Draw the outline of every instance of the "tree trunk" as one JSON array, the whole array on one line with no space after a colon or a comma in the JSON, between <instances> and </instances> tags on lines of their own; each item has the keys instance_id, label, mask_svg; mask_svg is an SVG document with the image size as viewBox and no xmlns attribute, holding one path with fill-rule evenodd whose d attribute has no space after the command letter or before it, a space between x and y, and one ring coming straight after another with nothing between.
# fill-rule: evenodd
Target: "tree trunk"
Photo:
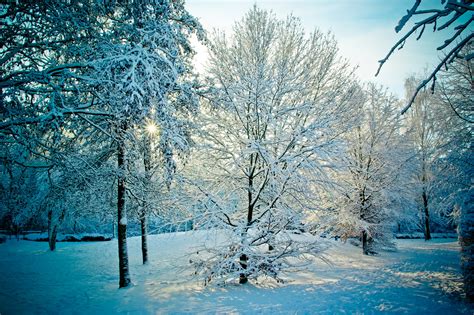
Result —
<instances>
[{"instance_id":1,"label":"tree trunk","mask_svg":"<svg viewBox=\"0 0 474 315\"><path fill-rule=\"evenodd\" d=\"M49 247L51 251L54 251L56 247L57 233L57 227L58 226L54 225L51 232L48 242L49 242Z\"/></svg>"},{"instance_id":2,"label":"tree trunk","mask_svg":"<svg viewBox=\"0 0 474 315\"><path fill-rule=\"evenodd\" d=\"M52 210L49 210L48 213L48 241L49 249L52 251L54 251L56 247L57 231L57 225L53 223L53 214Z\"/></svg>"},{"instance_id":3,"label":"tree trunk","mask_svg":"<svg viewBox=\"0 0 474 315\"><path fill-rule=\"evenodd\" d=\"M116 224L115 220L113 220L112 229L112 238L114 239L116 236L116 232L115 230Z\"/></svg>"},{"instance_id":4,"label":"tree trunk","mask_svg":"<svg viewBox=\"0 0 474 315\"><path fill-rule=\"evenodd\" d=\"M244 254L243 253L240 257L240 264L243 269L247 269L247 265L248 257ZM246 274L245 273L241 273L239 277L239 284L244 284L248 282L248 279Z\"/></svg>"},{"instance_id":5,"label":"tree trunk","mask_svg":"<svg viewBox=\"0 0 474 315\"><path fill-rule=\"evenodd\" d=\"M140 220L141 224L141 240L142 254L143 264L147 264L148 262L148 256L147 237L147 218L145 213L142 213L142 216Z\"/></svg>"},{"instance_id":6,"label":"tree trunk","mask_svg":"<svg viewBox=\"0 0 474 315\"><path fill-rule=\"evenodd\" d=\"M377 253L374 250L374 239L368 235L369 234L365 231L362 231L361 236L362 246L363 254L366 255L372 255Z\"/></svg>"},{"instance_id":7,"label":"tree trunk","mask_svg":"<svg viewBox=\"0 0 474 315\"><path fill-rule=\"evenodd\" d=\"M54 221L53 215L53 211L51 210L48 211L48 239L49 247L51 251L54 251L56 247L57 235L58 228L62 223L64 219L65 215L65 208L61 207L61 211L58 218Z\"/></svg>"},{"instance_id":8,"label":"tree trunk","mask_svg":"<svg viewBox=\"0 0 474 315\"><path fill-rule=\"evenodd\" d=\"M424 217L424 232L425 240L427 241L431 239L430 224L430 220L428 204L428 197L425 190L424 190L422 194L423 201Z\"/></svg>"},{"instance_id":9,"label":"tree trunk","mask_svg":"<svg viewBox=\"0 0 474 315\"><path fill-rule=\"evenodd\" d=\"M142 259L144 265L148 263L147 230L147 204L149 195L147 191L145 196L140 217L141 229L141 239ZM144 161L145 175L145 184L147 190L151 184L151 170L152 166L151 155L151 142L150 135L145 135L144 151L144 155L143 157Z\"/></svg>"},{"instance_id":10,"label":"tree trunk","mask_svg":"<svg viewBox=\"0 0 474 315\"><path fill-rule=\"evenodd\" d=\"M127 245L127 217L125 201L126 190L125 175L126 169L125 162L125 142L123 138L126 128L122 126L121 131L123 132L119 135L117 156L119 176L118 177L118 198L117 202L118 218L118 244L119 266L119 287L121 288L129 286L131 282L129 273L129 269Z\"/></svg>"},{"instance_id":11,"label":"tree trunk","mask_svg":"<svg viewBox=\"0 0 474 315\"><path fill-rule=\"evenodd\" d=\"M364 229L364 231L362 231L361 240L362 238L362 247L363 253L364 255L368 255L369 252L368 247L368 240L367 233Z\"/></svg>"},{"instance_id":12,"label":"tree trunk","mask_svg":"<svg viewBox=\"0 0 474 315\"><path fill-rule=\"evenodd\" d=\"M254 208L252 191L253 189L253 177L251 174L248 179L248 200L247 227L246 232L250 226L253 216L253 212ZM243 270L247 269L248 263L248 257L245 253L240 256L240 260L239 262ZM239 280L239 284L244 284L248 282L248 278L246 273L240 273Z\"/></svg>"}]
</instances>

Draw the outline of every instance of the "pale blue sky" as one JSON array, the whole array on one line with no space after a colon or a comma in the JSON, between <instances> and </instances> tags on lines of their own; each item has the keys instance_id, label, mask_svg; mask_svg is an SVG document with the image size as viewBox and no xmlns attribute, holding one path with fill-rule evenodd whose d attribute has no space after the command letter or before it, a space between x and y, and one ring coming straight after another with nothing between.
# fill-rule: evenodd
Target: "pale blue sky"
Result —
<instances>
[{"instance_id":1,"label":"pale blue sky","mask_svg":"<svg viewBox=\"0 0 474 315\"><path fill-rule=\"evenodd\" d=\"M388 87L392 92L400 97L404 97L404 79L409 75L416 72L422 72L439 60L436 49L443 41L442 36L433 33L427 28L421 40L417 42L413 39L407 42L404 48L396 53L384 67L378 78L374 77L378 64L378 60L382 59L394 43L398 40L401 35L395 33L394 29L400 18L413 4L414 0L281 0L186 0L186 6L189 12L198 18L207 30L218 29L231 32L233 23L241 18L256 3L258 7L273 10L278 17L282 18L291 13L301 19L303 25L308 33L316 27L323 31L333 31L339 44L341 55L348 59L355 65L359 65L358 74L363 80L370 80ZM205 48L198 47L197 68L202 70L206 54ZM423 7L439 6L440 0L423 0Z\"/></svg>"}]
</instances>

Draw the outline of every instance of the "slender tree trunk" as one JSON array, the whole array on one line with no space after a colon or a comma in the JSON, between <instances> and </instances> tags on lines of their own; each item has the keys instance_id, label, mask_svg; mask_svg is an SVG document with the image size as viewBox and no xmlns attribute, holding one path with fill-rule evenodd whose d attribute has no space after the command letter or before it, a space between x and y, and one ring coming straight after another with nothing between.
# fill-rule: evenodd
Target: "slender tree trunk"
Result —
<instances>
[{"instance_id":1,"label":"slender tree trunk","mask_svg":"<svg viewBox=\"0 0 474 315\"><path fill-rule=\"evenodd\" d=\"M57 235L57 227L55 224L52 229L51 234L49 240L49 247L51 251L54 251L56 247Z\"/></svg>"},{"instance_id":2,"label":"slender tree trunk","mask_svg":"<svg viewBox=\"0 0 474 315\"><path fill-rule=\"evenodd\" d=\"M57 232L59 227L62 223L64 219L65 215L65 208L61 207L61 211L58 218L54 221L53 215L53 211L51 210L48 211L48 239L49 247L51 251L54 251L56 247L57 237Z\"/></svg>"},{"instance_id":3,"label":"slender tree trunk","mask_svg":"<svg viewBox=\"0 0 474 315\"><path fill-rule=\"evenodd\" d=\"M423 201L424 219L424 231L425 239L426 241L431 239L430 224L430 219L428 203L428 197L425 190L424 190L422 194Z\"/></svg>"},{"instance_id":4,"label":"slender tree trunk","mask_svg":"<svg viewBox=\"0 0 474 315\"><path fill-rule=\"evenodd\" d=\"M125 200L126 190L126 178L125 174L126 170L125 162L125 146L124 135L126 127L122 126L119 135L117 157L119 174L118 179L118 198L117 202L118 218L118 244L119 266L119 287L121 288L129 286L131 282L129 272L129 267L127 245L127 217Z\"/></svg>"},{"instance_id":5,"label":"slender tree trunk","mask_svg":"<svg viewBox=\"0 0 474 315\"><path fill-rule=\"evenodd\" d=\"M115 220L113 220L112 229L112 238L114 239L116 237L116 233L115 228L116 230L116 224Z\"/></svg>"},{"instance_id":6,"label":"slender tree trunk","mask_svg":"<svg viewBox=\"0 0 474 315\"><path fill-rule=\"evenodd\" d=\"M247 225L247 229L249 228L252 220L253 216L254 205L252 201L253 197L252 191L253 189L253 177L251 174L248 179L248 202ZM248 257L245 253L240 256L240 264L243 269L247 269L248 263ZM239 282L240 284L244 284L248 282L248 278L246 273L241 273L239 277Z\"/></svg>"},{"instance_id":7,"label":"slender tree trunk","mask_svg":"<svg viewBox=\"0 0 474 315\"><path fill-rule=\"evenodd\" d=\"M366 230L363 230L361 233L362 250L364 255L368 255L371 251L371 246L372 241L371 237L370 239ZM360 211L360 218L362 221L366 221L365 217L367 216L366 212L369 211L369 208L365 206L366 199L365 198L365 186L364 188L360 193L361 208Z\"/></svg>"},{"instance_id":8,"label":"slender tree trunk","mask_svg":"<svg viewBox=\"0 0 474 315\"><path fill-rule=\"evenodd\" d=\"M365 231L361 232L361 237L363 254L366 255L371 255L375 254L374 247L373 249L374 243L374 239L368 235L369 234Z\"/></svg>"},{"instance_id":9,"label":"slender tree trunk","mask_svg":"<svg viewBox=\"0 0 474 315\"><path fill-rule=\"evenodd\" d=\"M368 238L367 233L365 230L361 232L362 246L363 253L364 255L368 255L369 254L368 243Z\"/></svg>"},{"instance_id":10,"label":"slender tree trunk","mask_svg":"<svg viewBox=\"0 0 474 315\"><path fill-rule=\"evenodd\" d=\"M243 269L247 269L248 261L248 257L244 254L243 253L240 257L240 264ZM239 284L244 284L248 282L248 278L246 274L245 273L241 273L239 277Z\"/></svg>"},{"instance_id":11,"label":"slender tree trunk","mask_svg":"<svg viewBox=\"0 0 474 315\"><path fill-rule=\"evenodd\" d=\"M54 211L50 210L48 212L48 241L49 249L52 251L54 251L56 247L57 231L57 226L53 221L53 212Z\"/></svg>"},{"instance_id":12,"label":"slender tree trunk","mask_svg":"<svg viewBox=\"0 0 474 315\"><path fill-rule=\"evenodd\" d=\"M141 231L141 240L142 258L143 264L148 264L148 256L147 235L148 231L147 226L147 220L148 212L147 214L148 192L145 196L145 200L143 203L142 210L140 215ZM143 155L144 160L145 176L145 184L147 190L151 183L151 142L150 135L145 135L144 152L144 157Z\"/></svg>"},{"instance_id":13,"label":"slender tree trunk","mask_svg":"<svg viewBox=\"0 0 474 315\"><path fill-rule=\"evenodd\" d=\"M147 264L148 262L148 255L147 236L147 218L145 213L143 213L141 219L140 218L141 224L141 240L142 254L143 264Z\"/></svg>"}]
</instances>

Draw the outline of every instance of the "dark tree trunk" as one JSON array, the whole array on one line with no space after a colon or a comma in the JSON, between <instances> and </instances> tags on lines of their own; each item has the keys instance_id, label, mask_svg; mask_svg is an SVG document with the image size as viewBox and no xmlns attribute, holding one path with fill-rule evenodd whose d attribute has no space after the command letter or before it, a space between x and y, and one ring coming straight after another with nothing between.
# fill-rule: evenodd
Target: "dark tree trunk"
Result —
<instances>
[{"instance_id":1,"label":"dark tree trunk","mask_svg":"<svg viewBox=\"0 0 474 315\"><path fill-rule=\"evenodd\" d=\"M61 212L59 216L56 221L54 220L53 215L53 211L51 210L48 211L48 241L49 247L51 251L54 251L56 247L57 237L57 233L59 225L63 222L65 215L65 210L63 207Z\"/></svg>"},{"instance_id":2,"label":"dark tree trunk","mask_svg":"<svg viewBox=\"0 0 474 315\"><path fill-rule=\"evenodd\" d=\"M114 239L116 237L116 233L115 228L116 230L116 224L115 220L113 220L112 225L112 238Z\"/></svg>"},{"instance_id":3,"label":"dark tree trunk","mask_svg":"<svg viewBox=\"0 0 474 315\"><path fill-rule=\"evenodd\" d=\"M51 235L49 239L49 247L51 251L54 251L56 247L57 233L57 226L55 225L52 230L51 233Z\"/></svg>"},{"instance_id":4,"label":"dark tree trunk","mask_svg":"<svg viewBox=\"0 0 474 315\"><path fill-rule=\"evenodd\" d=\"M251 175L248 180L248 207L247 222L247 226L249 226L252 220L253 216L254 204L252 203L253 199L252 195L253 183L253 179Z\"/></svg>"},{"instance_id":5,"label":"dark tree trunk","mask_svg":"<svg viewBox=\"0 0 474 315\"><path fill-rule=\"evenodd\" d=\"M364 229L364 231L362 231L361 240L362 238L362 245L363 253L364 255L368 255L368 240L367 233Z\"/></svg>"},{"instance_id":6,"label":"dark tree trunk","mask_svg":"<svg viewBox=\"0 0 474 315\"><path fill-rule=\"evenodd\" d=\"M253 174L251 174L248 179L248 205L247 212L248 210L247 217L247 227L246 231L250 226L252 221L254 208L253 197L252 190L253 192ZM240 264L243 270L247 269L248 263L248 257L245 253L240 256ZM248 278L246 273L240 273L239 280L239 284L244 284L248 282ZM253 165L252 160L252 156L251 159L251 165Z\"/></svg>"},{"instance_id":7,"label":"dark tree trunk","mask_svg":"<svg viewBox=\"0 0 474 315\"><path fill-rule=\"evenodd\" d=\"M141 239L142 259L144 265L148 263L147 229L147 218L148 212L147 214L148 193L146 193L143 204L142 209L140 216L141 230ZM151 162L152 164L151 157L151 142L150 135L145 135L144 154L143 158L145 171L145 181L146 190L151 184L151 178L152 176L151 171L152 167Z\"/></svg>"},{"instance_id":8,"label":"dark tree trunk","mask_svg":"<svg viewBox=\"0 0 474 315\"><path fill-rule=\"evenodd\" d=\"M431 239L430 224L430 219L428 203L428 197L426 191L424 190L422 194L423 201L424 219L424 233L425 239L426 241Z\"/></svg>"},{"instance_id":9,"label":"dark tree trunk","mask_svg":"<svg viewBox=\"0 0 474 315\"><path fill-rule=\"evenodd\" d=\"M247 269L247 267L248 257L244 254L243 253L240 257L240 264L243 269ZM246 274L245 273L241 273L239 277L239 284L244 284L248 282L248 279Z\"/></svg>"},{"instance_id":10,"label":"dark tree trunk","mask_svg":"<svg viewBox=\"0 0 474 315\"><path fill-rule=\"evenodd\" d=\"M366 231L362 231L361 236L362 246L363 254L366 255L371 255L375 254L375 252L373 246L374 241L372 237L370 237Z\"/></svg>"},{"instance_id":11,"label":"dark tree trunk","mask_svg":"<svg viewBox=\"0 0 474 315\"><path fill-rule=\"evenodd\" d=\"M142 254L143 264L147 264L148 262L148 256L147 237L147 218L145 213L143 213L141 219L140 218L141 226L141 242Z\"/></svg>"},{"instance_id":12,"label":"dark tree trunk","mask_svg":"<svg viewBox=\"0 0 474 315\"><path fill-rule=\"evenodd\" d=\"M48 241L49 249L52 251L54 251L56 247L57 232L57 228L56 224L53 223L53 214L52 210L49 210L48 213Z\"/></svg>"},{"instance_id":13,"label":"dark tree trunk","mask_svg":"<svg viewBox=\"0 0 474 315\"><path fill-rule=\"evenodd\" d=\"M118 218L118 244L119 266L119 287L121 288L129 286L131 282L129 272L127 245L127 216L125 204L126 186L125 175L126 169L125 162L125 142L123 138L126 128L122 126L122 133L119 135L117 157L119 174L118 179L118 198L117 202Z\"/></svg>"}]
</instances>

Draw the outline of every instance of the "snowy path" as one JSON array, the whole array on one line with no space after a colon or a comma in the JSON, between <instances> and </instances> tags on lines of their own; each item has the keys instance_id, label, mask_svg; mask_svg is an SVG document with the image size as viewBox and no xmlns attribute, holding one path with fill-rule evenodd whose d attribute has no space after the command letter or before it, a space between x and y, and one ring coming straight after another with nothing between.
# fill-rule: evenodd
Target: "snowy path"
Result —
<instances>
[{"instance_id":1,"label":"snowy path","mask_svg":"<svg viewBox=\"0 0 474 315\"><path fill-rule=\"evenodd\" d=\"M129 238L129 245L132 280L136 284L128 289L118 290L116 242L90 243L59 243L57 253L47 252L47 244L25 241L10 241L0 246L0 314L98 314L121 313L138 314L161 313L235 313L252 314L283 313L288 314L381 313L436 314L473 314L472 308L460 301L459 249L455 240L436 240L427 244L421 240L399 240L399 251L375 257L362 256L358 249L348 244L339 244L331 249L326 254L332 263L331 267L319 260L309 270L291 275L285 285L263 284L238 285L221 288L204 288L195 280L190 279L192 272L187 266L187 257L183 254L193 250L191 243L202 237L201 233L188 234L179 232L176 236L164 235L150 237L150 265L141 266L139 238Z\"/></svg>"}]
</instances>

